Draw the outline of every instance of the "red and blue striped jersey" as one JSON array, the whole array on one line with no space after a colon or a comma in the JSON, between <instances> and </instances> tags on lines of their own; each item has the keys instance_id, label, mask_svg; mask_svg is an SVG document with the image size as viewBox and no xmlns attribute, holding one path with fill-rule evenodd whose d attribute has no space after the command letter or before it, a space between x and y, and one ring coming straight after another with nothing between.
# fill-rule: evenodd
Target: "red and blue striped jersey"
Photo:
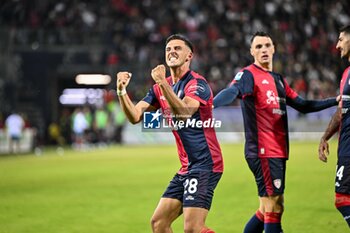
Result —
<instances>
[{"instance_id":1,"label":"red and blue striped jersey","mask_svg":"<svg viewBox=\"0 0 350 233\"><path fill-rule=\"evenodd\" d=\"M342 78L340 84L340 93L342 96L341 100L340 105L342 111L342 115L340 127L339 141L338 150L338 156L346 156L350 157L350 65L343 73Z\"/></svg>"},{"instance_id":2,"label":"red and blue striped jersey","mask_svg":"<svg viewBox=\"0 0 350 233\"><path fill-rule=\"evenodd\" d=\"M287 108L286 110L287 101L292 100L298 97L297 93L290 88L288 84L281 75L273 72L266 71L253 64L242 69L235 77L231 84L235 86L239 90L238 97L241 98L241 106L243 115L245 132L245 154L246 158L288 158L289 150L288 121L287 118Z\"/></svg>"},{"instance_id":3,"label":"red and blue striped jersey","mask_svg":"<svg viewBox=\"0 0 350 233\"><path fill-rule=\"evenodd\" d=\"M215 172L223 172L223 160L220 146L217 139L214 127L185 127L176 130L172 130L176 140L178 155L182 166L178 172L180 174L185 174L190 171L209 170ZM167 82L171 85L173 90L180 99L182 99L186 96L190 97L200 102L200 105L197 111L193 114L189 120L204 121L212 119L212 110L213 94L210 87L204 77L192 71L188 71L177 83L173 83L172 77L167 77ZM163 113L170 113L171 110L167 101L163 95L159 86L155 83L143 100L158 109L161 108Z\"/></svg>"}]
</instances>

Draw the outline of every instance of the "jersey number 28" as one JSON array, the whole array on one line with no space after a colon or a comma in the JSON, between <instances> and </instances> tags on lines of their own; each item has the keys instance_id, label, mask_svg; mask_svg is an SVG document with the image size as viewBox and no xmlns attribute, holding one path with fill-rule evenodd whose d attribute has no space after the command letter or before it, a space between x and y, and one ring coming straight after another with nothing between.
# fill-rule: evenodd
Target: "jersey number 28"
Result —
<instances>
[{"instance_id":1,"label":"jersey number 28","mask_svg":"<svg viewBox=\"0 0 350 233\"><path fill-rule=\"evenodd\" d=\"M198 180L195 178L191 178L193 179L186 179L184 186L185 192L184 190L184 194L187 194L187 192L191 194L195 193L197 190Z\"/></svg>"}]
</instances>

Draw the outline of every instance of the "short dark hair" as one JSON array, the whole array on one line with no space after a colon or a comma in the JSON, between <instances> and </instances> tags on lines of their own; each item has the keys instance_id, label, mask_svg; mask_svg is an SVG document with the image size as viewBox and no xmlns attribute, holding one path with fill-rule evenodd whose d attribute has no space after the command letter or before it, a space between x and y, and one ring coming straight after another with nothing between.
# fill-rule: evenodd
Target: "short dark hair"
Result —
<instances>
[{"instance_id":1,"label":"short dark hair","mask_svg":"<svg viewBox=\"0 0 350 233\"><path fill-rule=\"evenodd\" d=\"M339 30L340 33L343 32L350 35L350 25L344 25L346 26L342 26Z\"/></svg>"},{"instance_id":2,"label":"short dark hair","mask_svg":"<svg viewBox=\"0 0 350 233\"><path fill-rule=\"evenodd\" d=\"M271 36L267 32L263 31L257 31L251 38L250 43L252 44L253 41L255 37L259 36L264 37L269 37L272 41L274 43Z\"/></svg>"},{"instance_id":3,"label":"short dark hair","mask_svg":"<svg viewBox=\"0 0 350 233\"><path fill-rule=\"evenodd\" d=\"M194 50L192 42L186 37L184 35L178 34L174 34L170 36L166 39L166 45L172 40L180 40L184 41L186 45L190 48L191 52L195 51Z\"/></svg>"}]
</instances>

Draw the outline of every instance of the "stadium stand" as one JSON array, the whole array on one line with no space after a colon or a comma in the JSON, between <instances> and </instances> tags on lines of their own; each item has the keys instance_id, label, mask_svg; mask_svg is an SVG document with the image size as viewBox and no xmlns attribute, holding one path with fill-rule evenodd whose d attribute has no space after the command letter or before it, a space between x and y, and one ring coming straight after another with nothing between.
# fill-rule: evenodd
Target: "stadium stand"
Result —
<instances>
[{"instance_id":1,"label":"stadium stand","mask_svg":"<svg viewBox=\"0 0 350 233\"><path fill-rule=\"evenodd\" d=\"M309 0L303 1L288 1L272 0L264 2L255 0L237 1L219 0L215 1L185 0L166 2L158 0L127 0L85 0L53 0L43 1L9 0L0 2L0 111L6 116L14 108L27 114L38 131L41 138L45 138L46 129L51 122L58 120L63 108L58 101L58 97L64 88L77 86L73 80L77 73L109 73L113 78L117 70L132 70L135 81L129 88L135 100L142 98L142 94L151 85L150 68L163 61L163 47L165 38L172 33L184 33L195 43L196 56L193 62L193 68L205 76L216 93L227 85L238 70L252 61L248 52L250 35L257 30L267 30L276 40L277 52L275 66L275 70L285 75L291 86L308 98L323 98L336 95L340 76L343 69L339 62L339 57L335 47L338 33L336 29L342 25L350 23L350 17L348 13L350 2L346 0L328 1ZM106 89L113 89L116 85L112 82Z\"/></svg>"}]
</instances>

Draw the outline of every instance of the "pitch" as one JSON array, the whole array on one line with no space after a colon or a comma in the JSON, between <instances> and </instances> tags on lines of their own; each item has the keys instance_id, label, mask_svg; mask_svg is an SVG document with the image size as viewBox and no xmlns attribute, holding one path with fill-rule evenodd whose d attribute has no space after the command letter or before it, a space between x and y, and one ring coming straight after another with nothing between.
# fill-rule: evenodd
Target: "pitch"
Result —
<instances>
[{"instance_id":1,"label":"pitch","mask_svg":"<svg viewBox=\"0 0 350 233\"><path fill-rule=\"evenodd\" d=\"M88 232L111 233L140 233L151 232L150 218L164 189L180 165L173 145L155 146L125 146L79 152L66 149L64 154L57 154L55 150L44 149L42 155L0 156L0 233L58 233L65 232L84 233ZM331 141L331 155L327 164L321 163L317 157L318 143L291 142L290 159L287 164L287 177L285 199L286 206L283 224L284 231L290 233L339 233L349 231L346 223L334 207L334 176L336 160L336 141ZM243 231L244 225L258 207L256 189L253 178L244 160L242 144L222 145L225 164L225 172L216 190L212 208L206 222L219 233L239 233ZM180 217L173 226L174 232L182 232L182 218Z\"/></svg>"}]
</instances>

